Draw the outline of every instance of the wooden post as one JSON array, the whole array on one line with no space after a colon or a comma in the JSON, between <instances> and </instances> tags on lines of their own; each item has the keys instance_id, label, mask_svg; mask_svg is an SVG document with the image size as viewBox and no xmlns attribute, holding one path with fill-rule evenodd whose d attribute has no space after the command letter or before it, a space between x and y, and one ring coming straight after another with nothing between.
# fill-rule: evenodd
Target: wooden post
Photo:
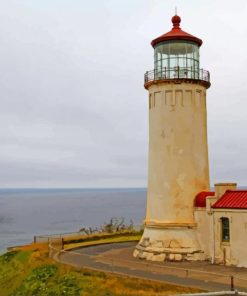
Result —
<instances>
[{"instance_id":1,"label":"wooden post","mask_svg":"<svg viewBox=\"0 0 247 296\"><path fill-rule=\"evenodd\" d=\"M234 288L234 276L231 276L231 291L232 291L236 290Z\"/></svg>"}]
</instances>

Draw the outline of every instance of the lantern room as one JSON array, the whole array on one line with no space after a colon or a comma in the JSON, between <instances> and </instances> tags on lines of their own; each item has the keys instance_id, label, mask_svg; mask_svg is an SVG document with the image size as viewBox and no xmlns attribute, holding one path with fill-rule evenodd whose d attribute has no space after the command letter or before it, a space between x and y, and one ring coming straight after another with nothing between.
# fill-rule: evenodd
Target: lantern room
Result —
<instances>
[{"instance_id":1,"label":"lantern room","mask_svg":"<svg viewBox=\"0 0 247 296\"><path fill-rule=\"evenodd\" d=\"M208 83L208 87L210 86L209 79L209 72L200 69L200 58L199 49L202 44L202 40L182 30L180 26L181 19L178 15L174 15L171 20L174 27L169 32L160 36L152 41L151 44L154 49L154 70L150 71L145 74L145 83L154 80L181 79L189 79L207 81Z\"/></svg>"},{"instance_id":2,"label":"lantern room","mask_svg":"<svg viewBox=\"0 0 247 296\"><path fill-rule=\"evenodd\" d=\"M164 76L168 78L174 78L172 77L183 78L190 78L199 79L199 46L193 42L187 41L178 40L178 41L173 40L171 41L166 41L159 44L155 47L154 54L154 68L158 76Z\"/></svg>"}]
</instances>

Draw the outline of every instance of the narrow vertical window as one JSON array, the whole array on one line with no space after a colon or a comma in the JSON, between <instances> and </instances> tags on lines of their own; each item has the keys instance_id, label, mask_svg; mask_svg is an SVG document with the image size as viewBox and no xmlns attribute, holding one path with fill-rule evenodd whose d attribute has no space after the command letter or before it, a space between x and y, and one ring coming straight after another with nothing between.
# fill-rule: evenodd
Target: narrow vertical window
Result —
<instances>
[{"instance_id":1,"label":"narrow vertical window","mask_svg":"<svg viewBox=\"0 0 247 296\"><path fill-rule=\"evenodd\" d=\"M229 222L229 218L223 217L221 219L221 231L222 229L221 233L222 237L221 238L222 242L229 242L230 240L230 233Z\"/></svg>"}]
</instances>

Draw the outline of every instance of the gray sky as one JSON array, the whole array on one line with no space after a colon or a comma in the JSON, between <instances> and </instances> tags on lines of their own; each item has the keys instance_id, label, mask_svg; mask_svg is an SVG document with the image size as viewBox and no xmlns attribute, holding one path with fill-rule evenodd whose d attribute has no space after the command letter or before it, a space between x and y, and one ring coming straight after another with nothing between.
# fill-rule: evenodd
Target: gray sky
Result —
<instances>
[{"instance_id":1,"label":"gray sky","mask_svg":"<svg viewBox=\"0 0 247 296\"><path fill-rule=\"evenodd\" d=\"M153 68L153 50L149 42L156 37L170 30L174 7L178 6L178 13L182 18L181 27L186 31L202 39L204 43L201 49L201 67L210 71L212 85L207 94L208 110L208 131L211 184L220 181L236 181L241 185L247 185L247 139L246 134L247 116L247 26L246 22L247 2L243 0L231 1L163 0L48 0L37 1L29 0L0 0L0 88L1 92L0 121L0 187L139 187L146 186L147 178L147 153L148 117L147 92L143 87L143 73Z\"/></svg>"}]
</instances>

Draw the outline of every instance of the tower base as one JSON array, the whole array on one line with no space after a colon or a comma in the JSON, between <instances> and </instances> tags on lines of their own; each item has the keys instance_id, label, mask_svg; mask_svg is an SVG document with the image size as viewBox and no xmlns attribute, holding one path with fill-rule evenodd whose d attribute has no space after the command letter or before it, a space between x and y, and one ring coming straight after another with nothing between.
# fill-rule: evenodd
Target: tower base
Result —
<instances>
[{"instance_id":1,"label":"tower base","mask_svg":"<svg viewBox=\"0 0 247 296\"><path fill-rule=\"evenodd\" d=\"M153 261L160 261L158 262L167 261L202 261L206 259L203 251L200 247L199 243L196 237L196 232L194 228L179 227L161 228L145 227L143 235L140 241L136 247L132 256L142 259Z\"/></svg>"}]
</instances>

